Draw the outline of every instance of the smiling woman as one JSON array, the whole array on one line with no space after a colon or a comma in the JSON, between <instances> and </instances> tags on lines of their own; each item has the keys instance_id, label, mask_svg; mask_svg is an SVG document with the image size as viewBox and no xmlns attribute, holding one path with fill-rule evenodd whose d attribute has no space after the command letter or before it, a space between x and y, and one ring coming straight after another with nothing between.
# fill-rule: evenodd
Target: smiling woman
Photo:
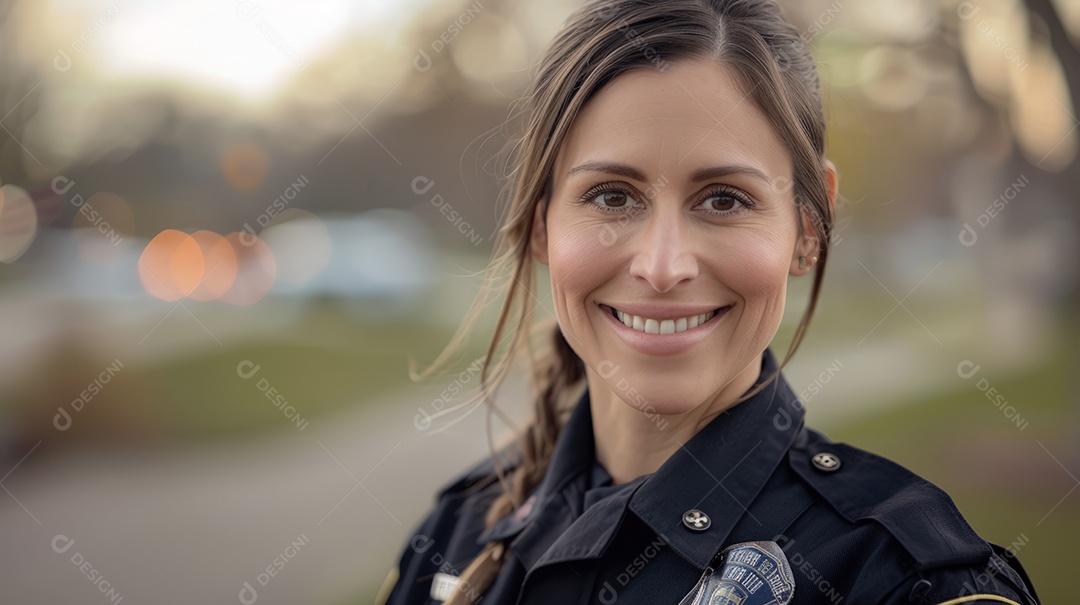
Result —
<instances>
[{"instance_id":1,"label":"smiling woman","mask_svg":"<svg viewBox=\"0 0 1080 605\"><path fill-rule=\"evenodd\" d=\"M773 131L766 117L747 99L734 69L711 58L674 61L666 71L632 70L605 87L582 109L555 162L550 204L535 208L533 252L537 260L550 266L554 302L562 333L584 361L617 360L628 376L649 377L638 390L663 414L678 415L677 430L656 434L637 428L639 413L616 402L618 396L597 379L590 395L595 417L601 416L621 446L598 434L597 455L618 483L652 471L709 418L729 407L758 380L761 353L773 338L782 319L788 274L801 275L809 271L799 260L818 256L818 240L808 211L795 204L793 190L776 185L791 182L792 163L785 145ZM656 440L645 461L619 450ZM604 242L596 235L611 224L615 237ZM827 181L836 185L835 170L826 163ZM654 186L651 197L642 192Z\"/></svg>"},{"instance_id":2,"label":"smiling woman","mask_svg":"<svg viewBox=\"0 0 1080 605\"><path fill-rule=\"evenodd\" d=\"M554 306L553 349L535 369L534 416L519 438L438 490L437 507L419 524L384 588L382 603L593 603L766 604L853 603L1037 603L1034 590L1015 556L977 536L942 490L893 462L829 438L803 425L803 406L781 373L808 327L824 277L838 189L837 169L824 155L825 129L816 70L797 33L767 0L619 0L589 3L572 16L541 61L523 104L526 130L514 146L512 195L489 271L490 284L474 309L482 309L511 272L502 309L481 375L483 401L488 402L518 350L529 347L537 263L548 265ZM811 301L782 363L769 348L783 318L788 280L812 273ZM473 312L435 366L443 363L477 321ZM496 362L495 351L510 336L508 353ZM520 315L505 334L517 302Z\"/></svg>"}]
</instances>

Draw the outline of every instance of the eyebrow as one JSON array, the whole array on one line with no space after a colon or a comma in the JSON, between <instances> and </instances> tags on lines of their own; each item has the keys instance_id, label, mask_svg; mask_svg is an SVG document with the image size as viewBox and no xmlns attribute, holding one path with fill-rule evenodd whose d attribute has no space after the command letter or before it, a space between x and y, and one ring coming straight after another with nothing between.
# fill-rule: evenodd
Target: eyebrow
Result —
<instances>
[{"instance_id":1,"label":"eyebrow","mask_svg":"<svg viewBox=\"0 0 1080 605\"><path fill-rule=\"evenodd\" d=\"M766 183L770 183L770 178L759 169L746 165L725 165L703 168L696 171L690 177L693 183L735 174L743 174L753 177ZM620 175L643 182L648 181L642 172L631 166L617 163L600 161L590 161L571 168L566 175L571 176L580 172L596 172Z\"/></svg>"}]
</instances>

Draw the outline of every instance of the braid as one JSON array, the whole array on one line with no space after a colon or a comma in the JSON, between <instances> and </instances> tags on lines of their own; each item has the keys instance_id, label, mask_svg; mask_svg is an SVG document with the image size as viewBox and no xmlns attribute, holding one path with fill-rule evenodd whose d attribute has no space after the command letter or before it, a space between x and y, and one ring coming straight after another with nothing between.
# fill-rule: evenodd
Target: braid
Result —
<instances>
[{"instance_id":1,"label":"braid","mask_svg":"<svg viewBox=\"0 0 1080 605\"><path fill-rule=\"evenodd\" d=\"M520 438L522 461L508 476L509 489L501 493L491 504L485 521L487 528L515 510L542 479L549 465L560 430L558 416L559 402L567 391L585 378L585 365L569 345L557 324L553 336L554 351L545 360L545 368L539 375L534 418L523 429ZM498 540L486 544L483 550L462 572L458 584L443 605L464 605L477 601L497 576L506 558L505 545Z\"/></svg>"}]
</instances>

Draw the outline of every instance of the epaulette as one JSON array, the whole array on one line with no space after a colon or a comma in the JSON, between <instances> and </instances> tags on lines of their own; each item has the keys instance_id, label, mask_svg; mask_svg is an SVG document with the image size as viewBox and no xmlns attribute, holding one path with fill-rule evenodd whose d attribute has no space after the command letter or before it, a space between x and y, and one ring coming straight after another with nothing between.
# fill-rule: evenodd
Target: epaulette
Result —
<instances>
[{"instance_id":1,"label":"epaulette","mask_svg":"<svg viewBox=\"0 0 1080 605\"><path fill-rule=\"evenodd\" d=\"M850 523L869 520L879 523L892 535L914 560L918 569L923 571L947 565L983 565L992 555L992 547L975 532L963 517L948 494L937 486L895 462L848 444L831 442L826 436L806 428L789 452L790 464L797 474Z\"/></svg>"}]
</instances>

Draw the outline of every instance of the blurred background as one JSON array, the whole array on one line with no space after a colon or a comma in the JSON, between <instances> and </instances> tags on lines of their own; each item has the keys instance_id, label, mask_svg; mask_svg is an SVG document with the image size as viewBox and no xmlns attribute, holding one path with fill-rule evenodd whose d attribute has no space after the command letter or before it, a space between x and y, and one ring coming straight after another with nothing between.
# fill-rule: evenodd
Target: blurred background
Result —
<instances>
[{"instance_id":1,"label":"blurred background","mask_svg":"<svg viewBox=\"0 0 1080 605\"><path fill-rule=\"evenodd\" d=\"M447 343L477 292L496 229L497 154L505 141L500 128L544 46L579 2L568 0L311 0L305 1L8 0L0 8L0 561L4 602L370 603L442 484L487 453L485 414L430 419L472 393L494 314L489 312L452 368L420 384L408 381L409 357L425 368ZM829 154L841 171L840 217L823 296L811 331L785 374L808 408L808 423L834 437L888 456L944 487L982 536L1017 551L1046 603L1070 603L1073 550L1080 533L1080 317L1078 313L1080 0L788 0L783 6L819 59L829 128ZM807 280L792 282L788 312L773 349L783 354L809 294ZM512 415L526 414L524 382L515 373L496 399ZM540 305L553 318L550 295Z\"/></svg>"}]
</instances>

